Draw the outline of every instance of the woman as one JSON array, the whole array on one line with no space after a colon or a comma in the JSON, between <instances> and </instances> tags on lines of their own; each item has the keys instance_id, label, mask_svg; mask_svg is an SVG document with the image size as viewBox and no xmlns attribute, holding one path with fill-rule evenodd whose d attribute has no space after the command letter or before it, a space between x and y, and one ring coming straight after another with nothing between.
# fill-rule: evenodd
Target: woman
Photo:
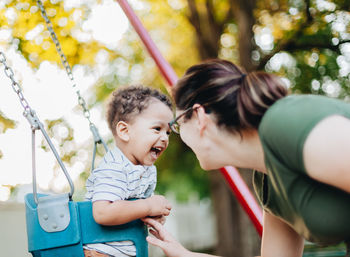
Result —
<instances>
[{"instance_id":1,"label":"woman","mask_svg":"<svg viewBox=\"0 0 350 257\"><path fill-rule=\"evenodd\" d=\"M264 227L261 250L261 255L271 257L293 257L302 256L304 239L324 245L350 241L350 105L341 101L321 96L309 95L295 95L287 96L287 91L279 78L273 75L262 72L253 72L246 74L238 67L230 62L222 60L212 60L189 68L173 89L173 95L177 107L176 118L169 124L174 132L179 133L182 139L195 153L203 169L208 170L217 169L226 165L254 169L254 185L257 196L264 209ZM162 248L168 256L208 256L204 254L192 253L184 248L157 222L146 218L145 222L154 229L150 232L157 237L148 238L149 242Z\"/></svg>"}]
</instances>

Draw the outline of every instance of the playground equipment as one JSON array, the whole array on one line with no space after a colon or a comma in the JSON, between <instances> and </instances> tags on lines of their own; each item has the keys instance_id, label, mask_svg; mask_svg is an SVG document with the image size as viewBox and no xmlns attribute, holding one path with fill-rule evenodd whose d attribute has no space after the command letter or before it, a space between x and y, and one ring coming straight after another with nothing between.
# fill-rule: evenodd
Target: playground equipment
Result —
<instances>
[{"instance_id":1,"label":"playground equipment","mask_svg":"<svg viewBox=\"0 0 350 257\"><path fill-rule=\"evenodd\" d=\"M57 256L78 257L84 257L83 246L85 244L130 240L136 244L137 256L148 257L148 246L145 239L147 231L143 223L139 220L134 221L123 225L113 226L103 226L96 223L92 215L92 201L75 202L71 200L74 193L74 185L64 165L36 113L30 106L25 98L12 70L8 65L4 53L0 52L0 61L4 66L5 75L12 81L11 86L17 95L24 110L23 114L27 119L31 126L32 134L32 162L33 184L33 193L26 195L25 200L28 243L28 250L36 257L53 257ZM36 130L40 130L50 147L67 179L70 186L70 193L55 195L45 195L37 194L36 184L35 135ZM95 149L94 154L93 158L95 158Z\"/></svg>"},{"instance_id":2,"label":"playground equipment","mask_svg":"<svg viewBox=\"0 0 350 257\"><path fill-rule=\"evenodd\" d=\"M83 245L88 244L129 240L134 242L137 256L148 257L148 246L145 239L147 235L147 230L142 221L138 220L133 221L126 224L115 226L103 226L96 223L92 215L92 201L76 202L72 201L72 197L74 193L74 185L63 163L37 115L27 102L18 83L15 79L13 71L7 64L6 58L3 52L0 52L0 61L4 66L5 75L11 80L11 85L14 91L18 96L21 104L24 109L24 115L30 124L32 133L32 162L33 184L33 193L26 195L25 199L27 231L28 239L28 250L36 257L53 257L58 256L75 257L84 256ZM70 192L65 194L53 195L43 195L37 193L36 179L35 138L35 134L36 130L40 130L59 164L70 186ZM44 18L53 41L74 89L76 86L70 65L69 65L48 17L41 1L37 0L38 5ZM97 144L103 144L105 151L108 151L107 145L100 136L96 126L91 122L89 109L87 107L84 99L77 90L78 101L84 111L84 115L89 122L89 126L94 138L94 145L91 169L93 171L96 154Z\"/></svg>"}]
</instances>

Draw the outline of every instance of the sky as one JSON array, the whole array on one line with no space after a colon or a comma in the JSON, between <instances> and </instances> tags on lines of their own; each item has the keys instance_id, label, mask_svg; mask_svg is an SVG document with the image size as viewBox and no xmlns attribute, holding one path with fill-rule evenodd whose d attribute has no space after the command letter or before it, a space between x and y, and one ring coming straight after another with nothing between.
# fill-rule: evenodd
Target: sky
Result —
<instances>
[{"instance_id":1,"label":"sky","mask_svg":"<svg viewBox=\"0 0 350 257\"><path fill-rule=\"evenodd\" d=\"M23 94L30 106L35 111L42 122L46 119L58 119L63 116L75 130L74 141L78 144L92 139L87 120L81 112L73 111L77 104L77 97L64 70L57 66L48 62L41 63L40 68L35 72L28 66L26 60L21 56L10 46L2 43L0 47L0 51L5 53L8 65L13 69L16 79L23 88ZM0 110L9 118L16 121L16 129L9 129L4 133L0 133L0 146L3 156L0 160L0 202L9 199L9 186L32 183L32 160L31 150L32 146L30 125L23 115L23 108L16 93L12 89L10 79L5 76L3 65L0 65ZM127 19L116 1L106 0L91 8L92 12L89 19L84 22L83 29L92 32L92 37L110 47L116 47L124 32L129 28ZM45 153L40 147L36 147L37 182L41 189L48 189L50 181L53 175L53 168L56 163L55 158L51 151ZM89 88L95 83L97 78L94 74L102 74L106 68L102 61L96 65L97 72L93 74L85 74L82 67L76 65L73 70L75 81L84 99L89 99ZM108 129L100 109L90 109L91 120L97 126L102 137L107 135ZM84 170L83 160L88 158L83 151L80 160L72 167L67 167L73 180ZM67 184L62 172L59 178L55 180L55 185L59 188ZM0 42L9 41L9 32L0 29ZM36 131L36 145L39 146L42 139L41 131ZM66 1L68 5L79 5L80 1ZM119 24L113 27L113 34L110 30L108 24ZM63 128L59 133L67 133Z\"/></svg>"}]
</instances>

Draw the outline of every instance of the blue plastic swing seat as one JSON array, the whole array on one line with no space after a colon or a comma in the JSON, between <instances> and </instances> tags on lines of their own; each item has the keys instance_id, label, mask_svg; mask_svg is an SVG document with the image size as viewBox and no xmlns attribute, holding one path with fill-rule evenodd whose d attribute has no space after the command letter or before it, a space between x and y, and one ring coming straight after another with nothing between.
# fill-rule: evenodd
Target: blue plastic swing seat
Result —
<instances>
[{"instance_id":1,"label":"blue plastic swing seat","mask_svg":"<svg viewBox=\"0 0 350 257\"><path fill-rule=\"evenodd\" d=\"M96 223L92 215L92 204L90 201L76 202L68 200L68 195L58 195L50 196L38 194L38 206L35 202L32 194L25 195L26 218L28 241L28 249L34 257L84 257L83 249L83 245L88 244L129 240L133 241L136 247L136 257L148 257L148 245L146 240L147 232L146 226L139 219L123 225L113 226L103 226Z\"/></svg>"}]
</instances>

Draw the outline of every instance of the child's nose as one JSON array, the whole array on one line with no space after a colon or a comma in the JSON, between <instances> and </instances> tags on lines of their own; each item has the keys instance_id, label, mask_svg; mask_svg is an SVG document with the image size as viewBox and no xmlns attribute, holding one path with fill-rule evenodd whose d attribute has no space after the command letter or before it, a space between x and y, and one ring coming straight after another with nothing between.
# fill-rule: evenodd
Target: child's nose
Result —
<instances>
[{"instance_id":1,"label":"child's nose","mask_svg":"<svg viewBox=\"0 0 350 257\"><path fill-rule=\"evenodd\" d=\"M167 132L163 132L162 134L161 132L161 141L166 142L169 140L169 136Z\"/></svg>"}]
</instances>

